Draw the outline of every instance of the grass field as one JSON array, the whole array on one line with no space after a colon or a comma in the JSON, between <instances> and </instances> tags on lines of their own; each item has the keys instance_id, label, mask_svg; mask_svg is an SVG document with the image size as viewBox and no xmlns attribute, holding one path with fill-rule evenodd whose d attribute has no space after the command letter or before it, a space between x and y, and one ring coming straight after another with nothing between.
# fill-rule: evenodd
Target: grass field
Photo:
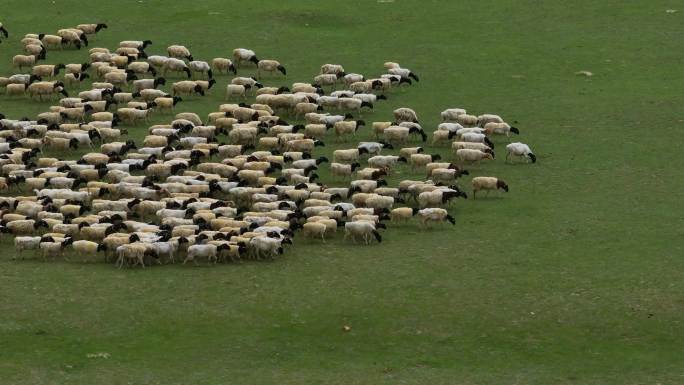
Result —
<instances>
[{"instance_id":1,"label":"grass field","mask_svg":"<svg viewBox=\"0 0 684 385\"><path fill-rule=\"evenodd\" d=\"M441 109L459 106L475 113L496 112L521 128L520 140L530 144L540 158L536 165L506 165L503 160L505 140L498 139L498 160L473 168L472 175L496 175L508 181L512 191L501 198L460 201L451 206L458 225L422 230L415 224L389 225L381 245L364 246L343 242L340 235L324 244L299 238L283 257L273 262L208 267L168 266L158 268L119 270L95 260L45 263L35 259L12 261L11 237L3 236L0 257L0 384L684 384L684 284L684 221L681 212L684 184L681 127L684 101L681 65L684 8L675 13L665 13L676 4L668 1L438 1L260 2L74 1L4 0L2 18L12 37L0 45L0 75L11 74L11 57L20 50L19 38L29 32L48 32L86 22L106 22L110 27L91 39L91 46L115 47L121 39L153 39L149 54L165 53L166 45L185 43L199 60L228 55L236 47L253 48L261 58L278 58L288 69L287 79L273 76L264 83L277 85L309 80L324 62L342 63L349 72L381 74L383 61L394 60L415 71L422 79L416 86L389 94L389 100L362 117L367 121L391 119L391 110L402 105L416 109L427 132L436 127ZM211 96L194 98L178 107L205 116L220 104L228 77L222 75ZM34 116L48 105L2 96L0 111L11 117ZM49 63L84 61L85 52L48 52ZM420 176L403 167L392 180ZM141 138L147 127L130 128L132 137ZM574 76L579 70L593 71L593 78ZM334 147L332 137L322 153L329 155ZM88 358L93 353L108 353L110 358ZM359 138L370 138L367 128Z\"/></svg>"}]
</instances>

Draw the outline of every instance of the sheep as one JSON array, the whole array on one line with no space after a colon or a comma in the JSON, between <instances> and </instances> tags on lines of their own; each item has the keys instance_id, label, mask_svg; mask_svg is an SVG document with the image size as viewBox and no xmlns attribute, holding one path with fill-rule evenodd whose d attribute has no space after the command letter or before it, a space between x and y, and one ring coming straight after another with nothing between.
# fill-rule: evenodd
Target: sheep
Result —
<instances>
[{"instance_id":1,"label":"sheep","mask_svg":"<svg viewBox=\"0 0 684 385\"><path fill-rule=\"evenodd\" d=\"M315 238L320 237L323 242L325 242L325 234L328 228L325 224L319 221L314 222L307 222L303 224L302 229L302 233L306 236L310 236L308 237Z\"/></svg>"},{"instance_id":2,"label":"sheep","mask_svg":"<svg viewBox=\"0 0 684 385\"><path fill-rule=\"evenodd\" d=\"M0 25L0 34L4 35L5 40L9 35L7 30L1 22Z\"/></svg>"},{"instance_id":3,"label":"sheep","mask_svg":"<svg viewBox=\"0 0 684 385\"><path fill-rule=\"evenodd\" d=\"M100 30L108 28L107 24L102 23L98 23L94 24L90 23L92 24L80 24L76 26L76 30L77 29L81 30L84 34L89 35L98 33Z\"/></svg>"},{"instance_id":4,"label":"sheep","mask_svg":"<svg viewBox=\"0 0 684 385\"><path fill-rule=\"evenodd\" d=\"M441 159L441 155L437 154L432 155L428 154L416 153L409 156L409 162L413 168L419 167L424 167L430 163Z\"/></svg>"},{"instance_id":5,"label":"sheep","mask_svg":"<svg viewBox=\"0 0 684 385\"><path fill-rule=\"evenodd\" d=\"M461 149L468 149L479 150L484 152L488 152L492 150L491 149L490 147L483 143L463 142L453 142L452 145L452 149L454 153L458 150Z\"/></svg>"},{"instance_id":6,"label":"sheep","mask_svg":"<svg viewBox=\"0 0 684 385\"><path fill-rule=\"evenodd\" d=\"M334 162L330 164L331 170L331 175L334 176L351 177L352 173L361 165L357 162L350 164L334 163Z\"/></svg>"},{"instance_id":7,"label":"sheep","mask_svg":"<svg viewBox=\"0 0 684 385\"><path fill-rule=\"evenodd\" d=\"M151 40L137 41L127 40L129 41L122 41L119 43L119 47L124 47L135 48L141 50L143 50L148 46L153 44Z\"/></svg>"},{"instance_id":8,"label":"sheep","mask_svg":"<svg viewBox=\"0 0 684 385\"><path fill-rule=\"evenodd\" d=\"M465 109L459 108L450 108L441 112L440 115L442 122L452 122L456 121L459 115L462 115L467 113Z\"/></svg>"},{"instance_id":9,"label":"sheep","mask_svg":"<svg viewBox=\"0 0 684 385\"><path fill-rule=\"evenodd\" d=\"M177 94L192 95L193 92L203 96L205 95L205 93L201 86L194 81L182 81L173 83L172 88L172 93L175 97Z\"/></svg>"},{"instance_id":10,"label":"sheep","mask_svg":"<svg viewBox=\"0 0 684 385\"><path fill-rule=\"evenodd\" d=\"M140 264L143 268L145 267L144 262L144 258L147 248L145 244L136 242L137 243L125 244L121 245L115 248L116 252L117 258L116 264L120 269L124 263L133 262L136 264Z\"/></svg>"},{"instance_id":11,"label":"sheep","mask_svg":"<svg viewBox=\"0 0 684 385\"><path fill-rule=\"evenodd\" d=\"M8 84L6 87L6 94L7 96L11 96L24 95L26 90L26 84Z\"/></svg>"},{"instance_id":12,"label":"sheep","mask_svg":"<svg viewBox=\"0 0 684 385\"><path fill-rule=\"evenodd\" d=\"M230 59L224 58L213 58L211 64L212 68L213 68L219 73L231 71L235 75L237 72L235 67Z\"/></svg>"},{"instance_id":13,"label":"sheep","mask_svg":"<svg viewBox=\"0 0 684 385\"><path fill-rule=\"evenodd\" d=\"M90 77L90 75L89 74L81 73L76 74L68 73L64 75L65 82L68 86L69 85L77 84Z\"/></svg>"},{"instance_id":14,"label":"sheep","mask_svg":"<svg viewBox=\"0 0 684 385\"><path fill-rule=\"evenodd\" d=\"M45 145L52 149L60 151L66 151L71 148L75 150L78 149L78 145L79 143L78 139L74 138L70 139L62 138L44 137L43 140Z\"/></svg>"},{"instance_id":15,"label":"sheep","mask_svg":"<svg viewBox=\"0 0 684 385\"><path fill-rule=\"evenodd\" d=\"M48 256L52 256L61 255L65 246L72 242L72 238L64 238L59 242L40 242L39 247L41 250L44 261Z\"/></svg>"},{"instance_id":16,"label":"sheep","mask_svg":"<svg viewBox=\"0 0 684 385\"><path fill-rule=\"evenodd\" d=\"M10 222L5 225L8 231L15 235L26 235L34 233L41 227L48 228L48 224L43 220L36 221L31 219L26 220L18 220Z\"/></svg>"},{"instance_id":17,"label":"sheep","mask_svg":"<svg viewBox=\"0 0 684 385\"><path fill-rule=\"evenodd\" d=\"M272 73L276 71L280 71L284 75L286 75L286 71L285 67L281 65L278 61L274 60L264 60L266 59L257 61L257 78L261 77L261 71L268 72Z\"/></svg>"},{"instance_id":18,"label":"sheep","mask_svg":"<svg viewBox=\"0 0 684 385\"><path fill-rule=\"evenodd\" d=\"M506 162L509 162L509 157L513 156L527 158L533 163L536 163L537 156L533 153L528 145L520 142L515 142L507 145L506 147L507 153L506 158Z\"/></svg>"},{"instance_id":19,"label":"sheep","mask_svg":"<svg viewBox=\"0 0 684 385\"><path fill-rule=\"evenodd\" d=\"M378 137L383 134L385 129L391 126L392 126L392 122L373 122L372 124L373 134L374 132L376 138L380 138Z\"/></svg>"},{"instance_id":20,"label":"sheep","mask_svg":"<svg viewBox=\"0 0 684 385\"><path fill-rule=\"evenodd\" d=\"M166 84L166 79L162 77L158 78L152 79L141 79L133 81L133 89L137 92L147 89L156 89L158 86Z\"/></svg>"},{"instance_id":21,"label":"sheep","mask_svg":"<svg viewBox=\"0 0 684 385\"><path fill-rule=\"evenodd\" d=\"M344 77L345 73L344 68L343 69L342 65L336 64L323 64L320 69L320 74L342 74Z\"/></svg>"},{"instance_id":22,"label":"sheep","mask_svg":"<svg viewBox=\"0 0 684 385\"><path fill-rule=\"evenodd\" d=\"M504 121L499 115L491 114L482 114L477 117L477 124L479 127L483 127L488 123L492 122L499 123L504 123Z\"/></svg>"},{"instance_id":23,"label":"sheep","mask_svg":"<svg viewBox=\"0 0 684 385\"><path fill-rule=\"evenodd\" d=\"M403 157L397 156L388 155L388 156L377 155L368 159L368 164L370 167L384 169L389 169L394 166L399 162L407 163L407 159Z\"/></svg>"},{"instance_id":24,"label":"sheep","mask_svg":"<svg viewBox=\"0 0 684 385\"><path fill-rule=\"evenodd\" d=\"M313 151L314 147L319 146L324 146L323 142L318 140L308 139L301 139L297 140L293 140L287 141L285 146L287 151L302 152L309 152Z\"/></svg>"},{"instance_id":25,"label":"sheep","mask_svg":"<svg viewBox=\"0 0 684 385\"><path fill-rule=\"evenodd\" d=\"M409 135L412 131L417 133L417 129L413 128L410 129L405 127L397 126L389 126L383 130L383 135L386 141L390 143L397 144L402 144L408 142Z\"/></svg>"},{"instance_id":26,"label":"sheep","mask_svg":"<svg viewBox=\"0 0 684 385\"><path fill-rule=\"evenodd\" d=\"M91 255L95 255L98 251L103 250L103 247L98 243L86 240L80 240L78 241L74 241L71 245L74 251L79 254L85 256Z\"/></svg>"},{"instance_id":27,"label":"sheep","mask_svg":"<svg viewBox=\"0 0 684 385\"><path fill-rule=\"evenodd\" d=\"M361 152L371 155L380 155L382 148L393 149L393 147L390 143L382 142L360 142L357 147Z\"/></svg>"},{"instance_id":28,"label":"sheep","mask_svg":"<svg viewBox=\"0 0 684 385\"><path fill-rule=\"evenodd\" d=\"M191 78L192 74L190 69L184 61L172 57L166 59L163 64L163 68L162 73L164 77L169 71L174 72L185 72L187 75L187 79Z\"/></svg>"},{"instance_id":29,"label":"sheep","mask_svg":"<svg viewBox=\"0 0 684 385\"><path fill-rule=\"evenodd\" d=\"M251 62L257 65L259 61L254 51L247 49L241 48L237 48L233 50L233 57L238 68L243 62Z\"/></svg>"},{"instance_id":30,"label":"sheep","mask_svg":"<svg viewBox=\"0 0 684 385\"><path fill-rule=\"evenodd\" d=\"M114 86L121 86L123 87L128 85L128 81L132 81L138 79L136 75L131 72L110 72L105 74L104 78L106 82L107 82Z\"/></svg>"},{"instance_id":31,"label":"sheep","mask_svg":"<svg viewBox=\"0 0 684 385\"><path fill-rule=\"evenodd\" d=\"M15 55L12 60L13 67L18 67L20 71L24 67L33 67L36 63L40 59L44 58L44 53L41 55Z\"/></svg>"},{"instance_id":32,"label":"sheep","mask_svg":"<svg viewBox=\"0 0 684 385\"><path fill-rule=\"evenodd\" d=\"M365 125L365 122L362 120L355 121L339 121L334 123L333 125L335 132L336 136L339 138L345 135L349 134L354 135L359 128Z\"/></svg>"},{"instance_id":33,"label":"sheep","mask_svg":"<svg viewBox=\"0 0 684 385\"><path fill-rule=\"evenodd\" d=\"M365 221L359 221L355 222L349 222L345 223L345 234L344 239L351 237L355 243L357 238L362 238L367 245L370 243L372 235L379 243L382 242L382 238L378 231L373 223Z\"/></svg>"},{"instance_id":34,"label":"sheep","mask_svg":"<svg viewBox=\"0 0 684 385\"><path fill-rule=\"evenodd\" d=\"M313 113L323 111L323 107L315 103L303 102L296 104L294 108L295 119L299 117L308 113Z\"/></svg>"},{"instance_id":35,"label":"sheep","mask_svg":"<svg viewBox=\"0 0 684 385\"><path fill-rule=\"evenodd\" d=\"M444 168L432 169L430 175L433 180L438 183L451 183L455 182L457 178L463 175L469 175L469 172L467 170Z\"/></svg>"},{"instance_id":36,"label":"sheep","mask_svg":"<svg viewBox=\"0 0 684 385\"><path fill-rule=\"evenodd\" d=\"M33 98L36 94L42 102L42 97L45 95L49 97L53 96L55 93L59 93L68 98L68 94L64 88L64 84L61 82L37 82L29 85L27 89L29 96ZM59 116L59 114L56 115Z\"/></svg>"},{"instance_id":37,"label":"sheep","mask_svg":"<svg viewBox=\"0 0 684 385\"><path fill-rule=\"evenodd\" d=\"M210 66L207 62L203 61L189 61L188 66L192 72L203 74L206 74L208 79L212 79L213 77L213 72Z\"/></svg>"},{"instance_id":38,"label":"sheep","mask_svg":"<svg viewBox=\"0 0 684 385\"><path fill-rule=\"evenodd\" d=\"M471 163L475 162L479 163L483 159L488 159L493 160L494 158L493 152L486 152L478 150L472 149L458 149L455 153L457 159L461 162L467 162Z\"/></svg>"},{"instance_id":39,"label":"sheep","mask_svg":"<svg viewBox=\"0 0 684 385\"><path fill-rule=\"evenodd\" d=\"M339 73L335 74L324 74L318 75L313 78L313 84L320 87L325 86L331 86L333 90L334 90L337 83L339 79L343 77L343 73Z\"/></svg>"},{"instance_id":40,"label":"sheep","mask_svg":"<svg viewBox=\"0 0 684 385\"><path fill-rule=\"evenodd\" d=\"M460 124L465 127L472 127L477 125L478 123L478 117L473 115L463 114L456 116L456 122Z\"/></svg>"},{"instance_id":41,"label":"sheep","mask_svg":"<svg viewBox=\"0 0 684 385\"><path fill-rule=\"evenodd\" d=\"M194 60L192 55L191 55L189 50L185 46L179 45L172 45L167 48L167 53L170 58L182 59L186 59L191 62Z\"/></svg>"},{"instance_id":42,"label":"sheep","mask_svg":"<svg viewBox=\"0 0 684 385\"><path fill-rule=\"evenodd\" d=\"M158 69L163 68L170 58L166 56L158 55L150 55L152 56L148 56L147 61L149 63Z\"/></svg>"},{"instance_id":43,"label":"sheep","mask_svg":"<svg viewBox=\"0 0 684 385\"><path fill-rule=\"evenodd\" d=\"M364 205L369 208L378 209L387 209L387 210L391 209L396 200L390 196L384 196L377 194L370 196L365 200Z\"/></svg>"},{"instance_id":44,"label":"sheep","mask_svg":"<svg viewBox=\"0 0 684 385\"><path fill-rule=\"evenodd\" d=\"M21 254L25 250L34 250L39 249L42 237L38 236L18 236L14 238L14 243L15 249L17 254Z\"/></svg>"},{"instance_id":45,"label":"sheep","mask_svg":"<svg viewBox=\"0 0 684 385\"><path fill-rule=\"evenodd\" d=\"M418 210L419 209L407 207L402 207L398 208L390 210L390 220L393 222L404 222L409 220L413 216L417 214Z\"/></svg>"},{"instance_id":46,"label":"sheep","mask_svg":"<svg viewBox=\"0 0 684 385\"><path fill-rule=\"evenodd\" d=\"M353 190L365 193L371 192L377 188L377 187L386 186L387 182L383 180L368 180L358 179L352 181L350 185Z\"/></svg>"},{"instance_id":47,"label":"sheep","mask_svg":"<svg viewBox=\"0 0 684 385\"><path fill-rule=\"evenodd\" d=\"M242 99L246 99L246 94L247 90L251 89L251 85L246 85L228 84L226 88L226 94L225 99L228 100L234 97L238 97Z\"/></svg>"},{"instance_id":48,"label":"sheep","mask_svg":"<svg viewBox=\"0 0 684 385\"><path fill-rule=\"evenodd\" d=\"M488 190L496 190L500 189L506 192L509 192L509 188L507 184L502 180L495 177L476 177L471 180L473 191L473 196L475 199L477 191L486 190L488 194Z\"/></svg>"},{"instance_id":49,"label":"sheep","mask_svg":"<svg viewBox=\"0 0 684 385\"><path fill-rule=\"evenodd\" d=\"M484 132L488 135L497 134L509 136L511 132L517 135L520 133L518 128L510 126L508 123L489 122L484 125Z\"/></svg>"},{"instance_id":50,"label":"sheep","mask_svg":"<svg viewBox=\"0 0 684 385\"><path fill-rule=\"evenodd\" d=\"M452 131L442 130L437 130L433 132L433 137L432 144L435 145L439 143L447 142L451 140L455 135L456 137L456 132Z\"/></svg>"},{"instance_id":51,"label":"sheep","mask_svg":"<svg viewBox=\"0 0 684 385\"><path fill-rule=\"evenodd\" d=\"M403 78L410 78L418 82L419 80L418 76L413 72L408 69L404 68L398 68L394 67L396 68L391 68L387 70L388 73L394 75L398 75L402 77Z\"/></svg>"},{"instance_id":52,"label":"sheep","mask_svg":"<svg viewBox=\"0 0 684 385\"><path fill-rule=\"evenodd\" d=\"M425 208L420 210L416 212L422 224L425 226L430 222L438 222L449 221L453 225L455 225L455 220L452 216L448 214L447 210L440 208Z\"/></svg>"},{"instance_id":53,"label":"sheep","mask_svg":"<svg viewBox=\"0 0 684 385\"><path fill-rule=\"evenodd\" d=\"M403 107L393 110L393 114L397 122L409 122L418 123L418 119L416 114L414 110L409 108Z\"/></svg>"},{"instance_id":54,"label":"sheep","mask_svg":"<svg viewBox=\"0 0 684 385\"><path fill-rule=\"evenodd\" d=\"M355 112L360 115L361 113L361 108L366 107L372 110L374 105L370 102L357 98L343 98L338 98L338 108L344 111Z\"/></svg>"},{"instance_id":55,"label":"sheep","mask_svg":"<svg viewBox=\"0 0 684 385\"><path fill-rule=\"evenodd\" d=\"M115 116L122 121L128 124L136 124L140 120L144 121L148 121L151 109L144 109L142 110L134 108L119 108L117 111Z\"/></svg>"},{"instance_id":56,"label":"sheep","mask_svg":"<svg viewBox=\"0 0 684 385\"><path fill-rule=\"evenodd\" d=\"M467 196L464 192L448 189L444 190L440 189L435 190L422 192L418 195L417 200L418 203L421 208L444 205L448 203L452 198L461 197L467 198Z\"/></svg>"}]
</instances>

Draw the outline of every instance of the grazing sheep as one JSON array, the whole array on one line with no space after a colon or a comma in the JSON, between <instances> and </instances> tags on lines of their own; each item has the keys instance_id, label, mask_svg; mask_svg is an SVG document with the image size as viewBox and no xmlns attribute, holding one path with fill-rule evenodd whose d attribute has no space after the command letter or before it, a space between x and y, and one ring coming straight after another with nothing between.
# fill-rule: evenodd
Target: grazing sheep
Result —
<instances>
[{"instance_id":1,"label":"grazing sheep","mask_svg":"<svg viewBox=\"0 0 684 385\"><path fill-rule=\"evenodd\" d=\"M35 55L15 55L12 60L13 65L14 67L18 67L20 71L23 67L33 67L38 60L39 57Z\"/></svg>"},{"instance_id":2,"label":"grazing sheep","mask_svg":"<svg viewBox=\"0 0 684 385\"><path fill-rule=\"evenodd\" d=\"M494 149L494 145L488 137L484 134L472 132L466 132L465 134L459 135L462 141L467 142L475 142L484 143L490 147L490 148Z\"/></svg>"},{"instance_id":3,"label":"grazing sheep","mask_svg":"<svg viewBox=\"0 0 684 385\"><path fill-rule=\"evenodd\" d=\"M477 126L478 122L478 117L473 115L463 114L456 116L456 123L460 124L464 127L470 127Z\"/></svg>"},{"instance_id":4,"label":"grazing sheep","mask_svg":"<svg viewBox=\"0 0 684 385\"><path fill-rule=\"evenodd\" d=\"M495 177L476 177L471 180L473 191L473 197L476 198L476 193L479 191L484 190L488 191L492 190L496 190L500 189L508 193L509 189L507 184L502 180Z\"/></svg>"},{"instance_id":5,"label":"grazing sheep","mask_svg":"<svg viewBox=\"0 0 684 385\"><path fill-rule=\"evenodd\" d=\"M453 142L452 145L452 150L455 152L460 149L470 149L479 150L484 152L488 152L492 150L490 147L484 143L470 142Z\"/></svg>"},{"instance_id":6,"label":"grazing sheep","mask_svg":"<svg viewBox=\"0 0 684 385\"><path fill-rule=\"evenodd\" d=\"M332 162L330 166L331 168L331 176L340 176L344 178L351 177L352 173L361 165L357 162L350 164L345 164Z\"/></svg>"},{"instance_id":7,"label":"grazing sheep","mask_svg":"<svg viewBox=\"0 0 684 385\"><path fill-rule=\"evenodd\" d=\"M26 90L26 84L8 84L6 87L6 95L9 96L13 96L24 95Z\"/></svg>"},{"instance_id":8,"label":"grazing sheep","mask_svg":"<svg viewBox=\"0 0 684 385\"><path fill-rule=\"evenodd\" d=\"M285 67L281 65L279 61L273 60L264 60L266 59L257 61L257 78L261 77L261 71L272 73L276 71L280 71L284 75L286 75L286 71Z\"/></svg>"},{"instance_id":9,"label":"grazing sheep","mask_svg":"<svg viewBox=\"0 0 684 385\"><path fill-rule=\"evenodd\" d=\"M461 108L450 108L441 112L440 115L442 122L455 122L457 119L459 115L461 115L466 114L466 110Z\"/></svg>"},{"instance_id":10,"label":"grazing sheep","mask_svg":"<svg viewBox=\"0 0 684 385\"><path fill-rule=\"evenodd\" d=\"M389 74L401 76L403 78L410 78L418 82L419 80L418 76L413 72L408 69L404 68L398 68L394 67L396 68L391 68L387 71Z\"/></svg>"},{"instance_id":11,"label":"grazing sheep","mask_svg":"<svg viewBox=\"0 0 684 385\"><path fill-rule=\"evenodd\" d=\"M246 94L247 90L251 89L251 86L249 85L227 84L226 93L225 99L228 100L234 97L238 97L242 99L246 99Z\"/></svg>"},{"instance_id":12,"label":"grazing sheep","mask_svg":"<svg viewBox=\"0 0 684 385\"><path fill-rule=\"evenodd\" d=\"M315 76L313 80L313 84L320 87L325 86L331 86L333 90L334 90L339 79L343 77L343 73L338 73L336 74L323 74Z\"/></svg>"},{"instance_id":13,"label":"grazing sheep","mask_svg":"<svg viewBox=\"0 0 684 385\"><path fill-rule=\"evenodd\" d=\"M77 29L81 30L84 34L89 35L95 34L99 32L100 30L108 28L107 24L101 23L93 23L89 24L80 24L76 26L76 30Z\"/></svg>"},{"instance_id":14,"label":"grazing sheep","mask_svg":"<svg viewBox=\"0 0 684 385\"><path fill-rule=\"evenodd\" d=\"M226 73L229 71L233 72L234 76L237 72L236 69L231 60L226 58L213 58L215 59L212 59L211 67L219 73L225 72Z\"/></svg>"},{"instance_id":15,"label":"grazing sheep","mask_svg":"<svg viewBox=\"0 0 684 385\"><path fill-rule=\"evenodd\" d=\"M4 37L4 38L8 38L9 35L7 30L1 22L0 25L0 34L5 36Z\"/></svg>"},{"instance_id":16,"label":"grazing sheep","mask_svg":"<svg viewBox=\"0 0 684 385\"><path fill-rule=\"evenodd\" d=\"M518 128L513 127L506 123L490 122L484 125L484 133L488 135L496 134L510 136L511 132L517 135L520 133Z\"/></svg>"},{"instance_id":17,"label":"grazing sheep","mask_svg":"<svg viewBox=\"0 0 684 385\"><path fill-rule=\"evenodd\" d=\"M320 74L340 74L345 75L345 71L342 65L336 64L323 64L320 69Z\"/></svg>"},{"instance_id":18,"label":"grazing sheep","mask_svg":"<svg viewBox=\"0 0 684 385\"><path fill-rule=\"evenodd\" d=\"M150 79L141 79L133 81L133 89L137 92L147 89L156 89L158 86L166 84L166 79L162 77L158 78Z\"/></svg>"},{"instance_id":19,"label":"grazing sheep","mask_svg":"<svg viewBox=\"0 0 684 385\"><path fill-rule=\"evenodd\" d=\"M403 222L407 221L412 217L417 214L418 210L419 209L407 207L402 207L398 208L390 210L390 218L392 222Z\"/></svg>"},{"instance_id":20,"label":"grazing sheep","mask_svg":"<svg viewBox=\"0 0 684 385\"><path fill-rule=\"evenodd\" d=\"M439 143L446 142L450 141L457 133L454 131L441 130L437 130L433 132L433 137L432 144L434 145Z\"/></svg>"},{"instance_id":21,"label":"grazing sheep","mask_svg":"<svg viewBox=\"0 0 684 385\"><path fill-rule=\"evenodd\" d=\"M438 206L446 204L453 198L462 197L467 198L467 196L464 192L448 189L444 190L440 189L429 191L425 191L420 193L417 198L418 203L421 208Z\"/></svg>"},{"instance_id":22,"label":"grazing sheep","mask_svg":"<svg viewBox=\"0 0 684 385\"><path fill-rule=\"evenodd\" d=\"M193 81L185 80L187 81L182 81L173 83L172 88L172 93L175 97L178 94L188 95L192 95L194 93L198 94L203 97L205 94L204 89L203 91L202 86Z\"/></svg>"},{"instance_id":23,"label":"grazing sheep","mask_svg":"<svg viewBox=\"0 0 684 385\"><path fill-rule=\"evenodd\" d=\"M536 163L536 155L533 153L528 145L520 142L515 142L507 145L506 148L507 152L506 159L507 163L509 161L509 157L514 156L518 157L527 158L533 163Z\"/></svg>"},{"instance_id":24,"label":"grazing sheep","mask_svg":"<svg viewBox=\"0 0 684 385\"><path fill-rule=\"evenodd\" d=\"M192 55L191 55L189 50L185 46L179 45L172 45L167 48L167 53L170 58L182 59L186 59L191 62L194 60Z\"/></svg>"},{"instance_id":25,"label":"grazing sheep","mask_svg":"<svg viewBox=\"0 0 684 385\"><path fill-rule=\"evenodd\" d=\"M365 125L365 122L362 120L358 120L356 121L341 121L335 122L333 126L335 131L336 136L339 138L345 135L354 135L359 128Z\"/></svg>"},{"instance_id":26,"label":"grazing sheep","mask_svg":"<svg viewBox=\"0 0 684 385\"><path fill-rule=\"evenodd\" d=\"M306 236L313 238L318 238L319 236L324 243L325 241L325 234L328 228L324 222L320 221L315 221L313 222L307 222L303 224L302 229L302 233Z\"/></svg>"},{"instance_id":27,"label":"grazing sheep","mask_svg":"<svg viewBox=\"0 0 684 385\"><path fill-rule=\"evenodd\" d=\"M363 239L366 245L370 244L372 237L374 237L378 242L382 242L382 238L378 231L377 232L376 227L373 223L366 221L359 221L355 222L349 222L345 223L345 239L351 237L354 242L359 238Z\"/></svg>"},{"instance_id":28,"label":"grazing sheep","mask_svg":"<svg viewBox=\"0 0 684 385\"><path fill-rule=\"evenodd\" d=\"M488 123L492 122L499 123L504 123L504 121L499 115L491 114L484 114L477 117L477 124L479 127L483 127Z\"/></svg>"},{"instance_id":29,"label":"grazing sheep","mask_svg":"<svg viewBox=\"0 0 684 385\"><path fill-rule=\"evenodd\" d=\"M449 221L453 225L455 225L455 220L452 216L448 214L447 210L440 208L425 208L418 211L417 214L422 224L426 225L430 222L438 222Z\"/></svg>"},{"instance_id":30,"label":"grazing sheep","mask_svg":"<svg viewBox=\"0 0 684 385\"><path fill-rule=\"evenodd\" d=\"M65 81L66 84L71 86L72 85L81 83L81 82L90 77L90 75L85 73L81 73L75 74L71 73L67 73L64 77Z\"/></svg>"},{"instance_id":31,"label":"grazing sheep","mask_svg":"<svg viewBox=\"0 0 684 385\"><path fill-rule=\"evenodd\" d=\"M397 122L409 122L418 123L418 119L416 114L414 110L409 108L403 107L393 110L393 114Z\"/></svg>"},{"instance_id":32,"label":"grazing sheep","mask_svg":"<svg viewBox=\"0 0 684 385\"><path fill-rule=\"evenodd\" d=\"M212 79L213 78L213 74L212 70L210 66L207 62L203 61L191 61L187 64L191 71L195 73L206 74L208 79Z\"/></svg>"},{"instance_id":33,"label":"grazing sheep","mask_svg":"<svg viewBox=\"0 0 684 385\"><path fill-rule=\"evenodd\" d=\"M237 48L233 50L233 57L238 68L242 63L249 62L253 63L257 65L259 61L254 51L247 49L241 48Z\"/></svg>"},{"instance_id":34,"label":"grazing sheep","mask_svg":"<svg viewBox=\"0 0 684 385\"><path fill-rule=\"evenodd\" d=\"M484 152L479 150L471 149L458 149L455 154L457 159L461 162L467 162L471 163L476 162L479 164L480 160L487 159L493 160L494 158L493 152Z\"/></svg>"},{"instance_id":35,"label":"grazing sheep","mask_svg":"<svg viewBox=\"0 0 684 385\"><path fill-rule=\"evenodd\" d=\"M164 77L169 72L185 72L188 79L191 78L192 74L190 69L184 61L176 58L171 57L166 59L163 63L162 73Z\"/></svg>"}]
</instances>

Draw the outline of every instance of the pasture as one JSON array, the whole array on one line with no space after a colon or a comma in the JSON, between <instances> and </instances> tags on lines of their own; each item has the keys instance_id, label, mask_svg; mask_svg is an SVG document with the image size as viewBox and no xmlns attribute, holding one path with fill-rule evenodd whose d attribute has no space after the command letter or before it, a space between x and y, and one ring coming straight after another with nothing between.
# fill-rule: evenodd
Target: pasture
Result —
<instances>
[{"instance_id":1,"label":"pasture","mask_svg":"<svg viewBox=\"0 0 684 385\"><path fill-rule=\"evenodd\" d=\"M0 384L28 384L675 384L683 382L683 220L680 210L684 180L680 109L684 103L681 61L684 10L663 1L596 2L476 1L229 2L91 1L4 0L1 21L11 35L0 44L0 77L14 73L10 58L21 51L20 38L27 33L51 32L82 23L108 23L89 44L114 49L122 39L152 39L148 54L163 54L170 44L185 44L199 60L228 56L235 47L251 48L262 58L276 58L287 67L287 76L269 75L262 83L278 86L311 80L323 63L342 63L347 71L379 76L384 61L396 61L418 73L421 82L389 93L388 99L362 115L365 122L392 120L393 108L413 107L428 134L438 126L440 110L461 106L476 114L495 112L520 127L518 140L530 144L538 157L537 164L504 164L506 138L497 137L497 160L473 167L462 183L470 194L470 177L493 174L507 180L511 192L483 199L456 200L449 208L457 225L439 224L423 230L418 223L388 224L381 244L364 245L343 241L341 232L324 243L298 236L284 254L272 262L124 269L73 254L69 261L15 260L11 235L0 235ZM205 116L224 101L224 90L233 75L217 75L218 84L206 97L188 97L175 109ZM52 105L0 94L0 111L9 117L35 116ZM368 126L344 144L331 137L314 153L331 157L332 151L373 137ZM79 63L86 60L87 50L50 50L47 63ZM387 181L425 177L402 164ZM147 124L128 127L129 137L139 142L147 133ZM426 151L451 159L451 149L426 145ZM168 123L174 115L155 114L149 124ZM332 183L326 163L319 173L323 181ZM76 159L81 153L42 154ZM592 71L592 77L574 75L581 70ZM253 66L238 73L253 75Z\"/></svg>"}]
</instances>

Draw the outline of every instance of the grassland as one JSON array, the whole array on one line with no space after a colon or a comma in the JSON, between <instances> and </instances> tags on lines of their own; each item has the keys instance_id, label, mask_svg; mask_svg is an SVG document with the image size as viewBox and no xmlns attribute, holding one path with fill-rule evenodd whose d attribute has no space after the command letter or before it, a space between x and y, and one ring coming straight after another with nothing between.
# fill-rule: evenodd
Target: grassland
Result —
<instances>
[{"instance_id":1,"label":"grassland","mask_svg":"<svg viewBox=\"0 0 684 385\"><path fill-rule=\"evenodd\" d=\"M436 126L441 109L458 105L475 112L495 112L515 122L540 158L535 166L506 165L501 159L474 169L473 175L498 175L508 182L512 191L500 199L458 201L452 208L458 224L423 231L414 224L389 227L382 244L366 247L342 242L341 236L325 244L296 238L296 246L275 262L194 268L177 266L120 271L94 260L45 263L36 260L12 261L11 240L3 236L0 257L0 384L684 384L683 284L684 256L681 207L684 180L681 132L683 11L666 13L674 4L664 1L437 1L261 2L71 1L4 0L2 21L13 36L0 46L0 74L12 73L9 58L19 51L18 37L28 32L47 32L84 22L107 22L110 27L91 41L95 45L113 48L120 39L153 39L149 53L162 53L168 44L184 43L198 59L227 56L234 47L249 47L265 58L278 58L288 69L287 80L275 77L265 82L278 85L308 79L326 62L338 62L354 72L377 74L385 60L395 60L420 74L420 84L393 94L364 120L386 120L395 106L415 107L426 130ZM10 116L35 115L47 106L0 96L0 111ZM228 77L222 77L213 95L183 103L181 109L205 114L216 109ZM85 53L49 52L50 62L81 62ZM131 135L141 139L146 127L131 128ZM580 69L594 72L590 79L573 75ZM393 180L416 175L402 168ZM107 352L110 358L87 358L97 352Z\"/></svg>"}]
</instances>

